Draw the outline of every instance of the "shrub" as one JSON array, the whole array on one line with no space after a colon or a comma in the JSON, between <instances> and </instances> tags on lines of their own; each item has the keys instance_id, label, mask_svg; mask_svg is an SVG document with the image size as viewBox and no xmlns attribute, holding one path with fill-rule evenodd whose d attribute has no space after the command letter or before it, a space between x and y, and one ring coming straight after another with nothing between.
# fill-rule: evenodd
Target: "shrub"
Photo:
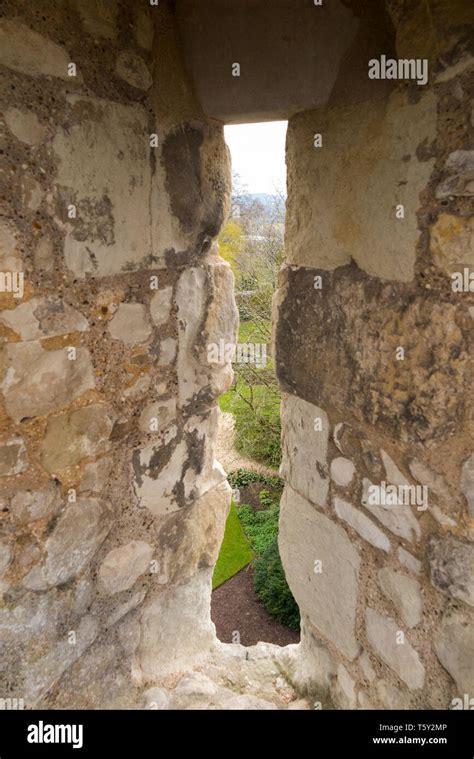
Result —
<instances>
[{"instance_id":1,"label":"shrub","mask_svg":"<svg viewBox=\"0 0 474 759\"><path fill-rule=\"evenodd\" d=\"M298 607L286 580L279 552L277 537L274 537L262 554L254 562L254 587L257 595L269 614L281 623L294 630L300 630L300 616Z\"/></svg>"}]
</instances>

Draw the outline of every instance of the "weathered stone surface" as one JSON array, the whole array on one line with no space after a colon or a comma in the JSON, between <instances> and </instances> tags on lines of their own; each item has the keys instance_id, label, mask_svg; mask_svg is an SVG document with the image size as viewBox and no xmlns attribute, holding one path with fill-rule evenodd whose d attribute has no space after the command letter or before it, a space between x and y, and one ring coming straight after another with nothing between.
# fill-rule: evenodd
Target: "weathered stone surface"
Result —
<instances>
[{"instance_id":1,"label":"weathered stone surface","mask_svg":"<svg viewBox=\"0 0 474 759\"><path fill-rule=\"evenodd\" d=\"M57 484L53 482L52 483L38 490L28 490L17 492L13 497L10 504L10 510L12 518L19 524L23 525L41 519L50 519L57 513L60 508L62 503L60 490Z\"/></svg>"},{"instance_id":2,"label":"weathered stone surface","mask_svg":"<svg viewBox=\"0 0 474 759\"><path fill-rule=\"evenodd\" d=\"M178 283L176 298L179 333L179 343L177 365L180 406L185 406L193 400L198 401L200 406L207 407L231 385L233 374L229 349L235 344L238 319L233 290L234 282L231 267L220 259L207 269L194 267L183 272ZM218 361L210 360L210 347L217 349L224 347L223 351L219 350ZM206 300L207 311L205 316Z\"/></svg>"},{"instance_id":3,"label":"weathered stone surface","mask_svg":"<svg viewBox=\"0 0 474 759\"><path fill-rule=\"evenodd\" d=\"M474 268L474 216L466 218L444 213L439 216L436 223L431 230L431 249L435 264L445 273L449 276L454 272L461 271L463 266ZM474 163L473 166L473 177L472 182L474 195Z\"/></svg>"},{"instance_id":4,"label":"weathered stone surface","mask_svg":"<svg viewBox=\"0 0 474 759\"><path fill-rule=\"evenodd\" d=\"M311 502L324 506L326 502L329 485L329 479L327 475L327 452L329 428L328 417L323 410L295 396L284 394L282 398L281 420L282 424L282 453L281 476L298 492Z\"/></svg>"},{"instance_id":5,"label":"weathered stone surface","mask_svg":"<svg viewBox=\"0 0 474 759\"><path fill-rule=\"evenodd\" d=\"M0 321L19 335L25 341L39 339L78 331L82 332L88 329L88 322L78 311L59 299L54 297L44 298L35 297L25 303L20 304L14 309L0 312Z\"/></svg>"},{"instance_id":6,"label":"weathered stone surface","mask_svg":"<svg viewBox=\"0 0 474 759\"><path fill-rule=\"evenodd\" d=\"M411 542L419 539L421 532L419 524L410 507L402 504L394 506L380 506L376 504L371 504L369 500L368 491L372 483L364 477L363 486L362 504L366 508L388 529L395 534L400 536Z\"/></svg>"},{"instance_id":7,"label":"weathered stone surface","mask_svg":"<svg viewBox=\"0 0 474 759\"><path fill-rule=\"evenodd\" d=\"M182 439L175 447L166 464L160 469L155 469L155 462L159 456L160 445L151 444L133 452L133 457L135 473L134 484L134 489L141 506L148 508L155 516L164 515L179 510L181 504L178 500L177 487L182 480L187 458L187 449L186 444Z\"/></svg>"},{"instance_id":8,"label":"weathered stone surface","mask_svg":"<svg viewBox=\"0 0 474 759\"><path fill-rule=\"evenodd\" d=\"M331 461L330 469L331 477L336 484L346 488L351 482L355 472L355 467L351 460L342 457L337 457Z\"/></svg>"},{"instance_id":9,"label":"weathered stone surface","mask_svg":"<svg viewBox=\"0 0 474 759\"><path fill-rule=\"evenodd\" d=\"M388 567L379 570L378 575L379 583L384 593L393 603L401 617L402 621L409 627L414 627L421 621L423 605L420 586L419 582Z\"/></svg>"},{"instance_id":10,"label":"weathered stone surface","mask_svg":"<svg viewBox=\"0 0 474 759\"><path fill-rule=\"evenodd\" d=\"M172 297L172 287L168 287L157 291L152 297L150 301L150 312L153 323L157 326L165 324L168 320L170 316Z\"/></svg>"},{"instance_id":11,"label":"weathered stone surface","mask_svg":"<svg viewBox=\"0 0 474 759\"><path fill-rule=\"evenodd\" d=\"M441 199L452 196L472 196L474 193L474 151L462 150L456 150L449 155L446 161L444 169L446 176L440 183L436 191L436 198Z\"/></svg>"},{"instance_id":12,"label":"weathered stone surface","mask_svg":"<svg viewBox=\"0 0 474 759\"><path fill-rule=\"evenodd\" d=\"M366 276L352 263L329 272L301 267L284 267L280 273L279 284L287 294L280 306L275 332L276 351L275 355L276 373L284 391L298 396L320 407L375 427L393 441L422 443L429 447L459 433L465 418L463 394L452 392L453 385L464 389L470 382L468 331L460 328L458 314L459 302L440 302L436 294L430 290ZM322 289L314 289L314 276L323 276ZM404 349L404 360L396 360L396 353L401 341ZM379 482L379 475L373 472L369 477ZM344 456L356 460L352 454L345 452Z\"/></svg>"},{"instance_id":13,"label":"weathered stone surface","mask_svg":"<svg viewBox=\"0 0 474 759\"><path fill-rule=\"evenodd\" d=\"M111 614L106 618L106 627L112 627L124 617L141 605L147 593L146 588L135 592L122 603L115 607Z\"/></svg>"},{"instance_id":14,"label":"weathered stone surface","mask_svg":"<svg viewBox=\"0 0 474 759\"><path fill-rule=\"evenodd\" d=\"M47 351L42 348L39 343L33 342L8 344L4 349L3 363L4 369L2 387L7 413L16 423L23 418L41 416L53 411L70 402L87 390L92 389L95 384L89 353L85 348L76 348L76 360L69 360L67 349Z\"/></svg>"},{"instance_id":15,"label":"weathered stone surface","mask_svg":"<svg viewBox=\"0 0 474 759\"><path fill-rule=\"evenodd\" d=\"M154 28L152 19L149 13L144 8L137 8L135 11L133 27L133 33L136 41L143 49L150 50L152 49L154 33Z\"/></svg>"},{"instance_id":16,"label":"weathered stone surface","mask_svg":"<svg viewBox=\"0 0 474 759\"><path fill-rule=\"evenodd\" d=\"M182 671L197 664L208 652L215 638L215 629L209 618L209 610L212 569L205 569L200 571L185 584L168 588L160 593L152 596L147 600L141 615L141 637L137 653L144 678L155 679L174 671ZM190 626L194 634L189 635Z\"/></svg>"},{"instance_id":17,"label":"weathered stone surface","mask_svg":"<svg viewBox=\"0 0 474 759\"><path fill-rule=\"evenodd\" d=\"M391 545L389 540L385 534L364 514L349 503L339 498L335 498L334 503L335 510L338 517L348 523L361 537L372 545L388 553L391 549Z\"/></svg>"},{"instance_id":18,"label":"weathered stone surface","mask_svg":"<svg viewBox=\"0 0 474 759\"><path fill-rule=\"evenodd\" d=\"M9 19L2 19L0 23L0 63L16 71L33 76L49 76L67 79L68 75L67 67L70 60L68 53L65 49L17 20Z\"/></svg>"},{"instance_id":19,"label":"weathered stone surface","mask_svg":"<svg viewBox=\"0 0 474 759\"><path fill-rule=\"evenodd\" d=\"M176 421L176 399L172 398L166 401L158 401L146 407L142 412L139 419L139 428L145 432L160 433Z\"/></svg>"},{"instance_id":20,"label":"weathered stone surface","mask_svg":"<svg viewBox=\"0 0 474 759\"><path fill-rule=\"evenodd\" d=\"M406 639L403 643L397 643L397 634L400 632L394 620L383 615L368 606L365 612L366 629L368 640L381 660L385 662L390 668L396 672L409 688L418 689L423 687L425 679L425 670L417 652Z\"/></svg>"},{"instance_id":21,"label":"weathered stone surface","mask_svg":"<svg viewBox=\"0 0 474 759\"><path fill-rule=\"evenodd\" d=\"M27 111L16 108L9 108L5 113L5 121L9 129L17 139L29 145L35 145L42 141L45 135L47 127L41 123L35 113L31 111Z\"/></svg>"},{"instance_id":22,"label":"weathered stone surface","mask_svg":"<svg viewBox=\"0 0 474 759\"><path fill-rule=\"evenodd\" d=\"M0 225L0 271L6 272L9 271L13 272L22 271L23 267L22 260L17 247L17 240L16 233L8 226L3 221Z\"/></svg>"},{"instance_id":23,"label":"weathered stone surface","mask_svg":"<svg viewBox=\"0 0 474 759\"><path fill-rule=\"evenodd\" d=\"M366 650L364 650L359 658L358 662L361 668L363 675L368 682L372 682L376 677L376 673L369 656Z\"/></svg>"},{"instance_id":24,"label":"weathered stone surface","mask_svg":"<svg viewBox=\"0 0 474 759\"><path fill-rule=\"evenodd\" d=\"M25 171L22 175L20 181L20 192L22 205L26 211L36 211L41 204L43 193L41 185L35 178Z\"/></svg>"},{"instance_id":25,"label":"weathered stone surface","mask_svg":"<svg viewBox=\"0 0 474 759\"><path fill-rule=\"evenodd\" d=\"M160 342L159 366L166 366L172 363L176 357L177 349L178 345L176 340L172 338L166 338Z\"/></svg>"},{"instance_id":26,"label":"weathered stone surface","mask_svg":"<svg viewBox=\"0 0 474 759\"><path fill-rule=\"evenodd\" d=\"M434 494L440 498L448 500L452 497L452 493L444 478L437 473L432 471L427 465L417 459L414 459L409 462L409 468L412 475L420 484L428 486L429 492Z\"/></svg>"},{"instance_id":27,"label":"weathered stone surface","mask_svg":"<svg viewBox=\"0 0 474 759\"><path fill-rule=\"evenodd\" d=\"M416 245L419 233L416 211L420 206L419 195L428 182L435 159L422 160L417 157L417 148L425 139L428 143L436 137L436 100L432 92L425 92L414 105L404 93L395 92L388 98L345 108L327 108L299 115L290 120L287 139L288 155L287 255L289 263L323 269L332 269L350 263L351 257L368 275L409 282L413 276ZM322 149L315 149L312 145L314 132L332 136ZM407 210L404 220L397 219L395 209L400 203Z\"/></svg>"},{"instance_id":28,"label":"weathered stone surface","mask_svg":"<svg viewBox=\"0 0 474 759\"><path fill-rule=\"evenodd\" d=\"M153 710L167 710L170 705L170 694L165 689L157 687L153 687L146 690L143 694L145 708Z\"/></svg>"},{"instance_id":29,"label":"weathered stone surface","mask_svg":"<svg viewBox=\"0 0 474 759\"><path fill-rule=\"evenodd\" d=\"M23 438L19 437L14 437L0 443L0 476L10 476L22 473L28 468L28 460L27 453Z\"/></svg>"},{"instance_id":30,"label":"weathered stone surface","mask_svg":"<svg viewBox=\"0 0 474 759\"><path fill-rule=\"evenodd\" d=\"M441 626L435 631L434 645L438 658L443 666L453 678L456 683L458 694L474 694L474 620L472 614L461 610L452 609L447 612L442 619Z\"/></svg>"},{"instance_id":31,"label":"weathered stone surface","mask_svg":"<svg viewBox=\"0 0 474 759\"><path fill-rule=\"evenodd\" d=\"M116 61L116 72L119 77L135 88L142 90L147 90L151 87L152 81L151 75L143 59L131 50L122 51Z\"/></svg>"},{"instance_id":32,"label":"weathered stone surface","mask_svg":"<svg viewBox=\"0 0 474 759\"><path fill-rule=\"evenodd\" d=\"M46 541L44 550L45 554L44 561L32 569L24 581L25 587L35 590L42 590L57 585L63 584L78 574L89 562L105 538L110 529L112 522L112 512L110 507L106 502L93 499L87 499L81 498L75 503L68 504L59 518L52 532Z\"/></svg>"},{"instance_id":33,"label":"weathered stone surface","mask_svg":"<svg viewBox=\"0 0 474 759\"><path fill-rule=\"evenodd\" d=\"M6 543L0 541L0 575L3 574L9 565L11 560L11 550L10 546Z\"/></svg>"},{"instance_id":34,"label":"weathered stone surface","mask_svg":"<svg viewBox=\"0 0 474 759\"><path fill-rule=\"evenodd\" d=\"M410 485L409 480L404 476L390 456L381 448L380 453L386 474L387 479L389 483L399 486L406 486Z\"/></svg>"},{"instance_id":35,"label":"weathered stone surface","mask_svg":"<svg viewBox=\"0 0 474 759\"><path fill-rule=\"evenodd\" d=\"M109 458L102 458L85 466L79 489L80 492L89 491L100 493L103 489L106 483L112 467L112 460Z\"/></svg>"},{"instance_id":36,"label":"weathered stone surface","mask_svg":"<svg viewBox=\"0 0 474 759\"><path fill-rule=\"evenodd\" d=\"M149 134L146 110L140 105L125 105L102 99L68 95L68 102L71 108L71 118L67 128L59 128L52 146L58 161L58 172L56 178L57 192L78 206L78 215L73 224L69 222L65 225L66 234L64 254L67 267L80 277L88 273L98 277L148 265L151 260L157 260L152 250L150 211L151 173L149 161Z\"/></svg>"},{"instance_id":37,"label":"weathered stone surface","mask_svg":"<svg viewBox=\"0 0 474 759\"><path fill-rule=\"evenodd\" d=\"M39 270L50 271L54 268L54 252L52 240L47 236L43 236L38 243L34 253L34 261L35 265Z\"/></svg>"},{"instance_id":38,"label":"weathered stone surface","mask_svg":"<svg viewBox=\"0 0 474 759\"><path fill-rule=\"evenodd\" d=\"M110 409L103 404L82 407L72 412L66 412L55 417L49 419L42 445L42 453L41 458L43 466L48 472L52 473L77 464L84 458L100 455L108 450L110 446L109 440L113 425Z\"/></svg>"},{"instance_id":39,"label":"weathered stone surface","mask_svg":"<svg viewBox=\"0 0 474 759\"><path fill-rule=\"evenodd\" d=\"M385 709L410 709L410 699L408 695L395 686L386 682L385 680L380 680L376 683L377 694Z\"/></svg>"},{"instance_id":40,"label":"weathered stone surface","mask_svg":"<svg viewBox=\"0 0 474 759\"><path fill-rule=\"evenodd\" d=\"M104 593L112 594L130 589L139 577L150 569L150 561L153 554L153 547L147 542L134 540L109 552L101 563L98 574L99 586Z\"/></svg>"},{"instance_id":41,"label":"weathered stone surface","mask_svg":"<svg viewBox=\"0 0 474 759\"><path fill-rule=\"evenodd\" d=\"M419 575L423 564L410 553L400 546L397 551L397 555L399 560L401 564L412 572Z\"/></svg>"},{"instance_id":42,"label":"weathered stone surface","mask_svg":"<svg viewBox=\"0 0 474 759\"><path fill-rule=\"evenodd\" d=\"M355 709L357 704L355 682L342 664L339 664L337 668L335 680L334 678L331 689L331 695L336 707L340 709Z\"/></svg>"},{"instance_id":43,"label":"weathered stone surface","mask_svg":"<svg viewBox=\"0 0 474 759\"><path fill-rule=\"evenodd\" d=\"M204 567L212 568L217 560L224 534L226 520L230 505L231 490L226 480L216 487L210 490L174 518L167 521L157 532L157 553L159 557L159 572L157 577L160 583L168 584L187 579Z\"/></svg>"},{"instance_id":44,"label":"weathered stone surface","mask_svg":"<svg viewBox=\"0 0 474 759\"><path fill-rule=\"evenodd\" d=\"M151 327L147 320L145 307L141 304L137 303L121 303L112 319L109 323L108 328L111 335L114 339L123 341L129 344L136 344L144 342L148 339L151 333Z\"/></svg>"},{"instance_id":45,"label":"weathered stone surface","mask_svg":"<svg viewBox=\"0 0 474 759\"><path fill-rule=\"evenodd\" d=\"M314 509L311 504L287 484L281 502L279 541L280 551L288 582L297 602L315 628L351 660L357 656L359 649L354 630L358 587L359 554L342 528ZM319 566L314 562L321 562L321 571L316 571ZM293 560L298 555L298 561Z\"/></svg>"},{"instance_id":46,"label":"weathered stone surface","mask_svg":"<svg viewBox=\"0 0 474 759\"><path fill-rule=\"evenodd\" d=\"M468 543L464 543L452 537L442 538L433 537L430 542L428 552L432 584L438 589L457 599L461 600L474 607L474 546Z\"/></svg>"},{"instance_id":47,"label":"weathered stone surface","mask_svg":"<svg viewBox=\"0 0 474 759\"><path fill-rule=\"evenodd\" d=\"M113 39L116 34L116 19L118 6L115 2L105 4L92 2L89 0L73 0L78 11L85 29L91 35L95 38L102 38Z\"/></svg>"},{"instance_id":48,"label":"weathered stone surface","mask_svg":"<svg viewBox=\"0 0 474 759\"><path fill-rule=\"evenodd\" d=\"M68 639L62 640L45 655L29 667L25 684L25 699L30 705L34 705L38 700L45 696L50 689L63 673L84 653L97 637L99 630L99 623L97 619L91 616L86 616L80 622L76 634L76 645L71 645Z\"/></svg>"},{"instance_id":49,"label":"weathered stone surface","mask_svg":"<svg viewBox=\"0 0 474 759\"><path fill-rule=\"evenodd\" d=\"M469 514L474 517L474 453L463 462L461 471L460 484L461 489L467 501Z\"/></svg>"}]
</instances>

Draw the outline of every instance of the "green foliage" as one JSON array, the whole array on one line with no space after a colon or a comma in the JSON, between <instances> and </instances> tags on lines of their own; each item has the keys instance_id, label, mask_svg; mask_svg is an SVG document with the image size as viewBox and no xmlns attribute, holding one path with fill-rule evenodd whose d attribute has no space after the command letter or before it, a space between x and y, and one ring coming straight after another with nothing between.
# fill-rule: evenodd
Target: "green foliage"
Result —
<instances>
[{"instance_id":1,"label":"green foliage","mask_svg":"<svg viewBox=\"0 0 474 759\"><path fill-rule=\"evenodd\" d=\"M278 547L278 540L275 536L272 541L268 544L262 555L258 556L254 564L254 587L258 597L270 615L291 629L300 630L300 616L298 607L286 581Z\"/></svg>"},{"instance_id":2,"label":"green foliage","mask_svg":"<svg viewBox=\"0 0 474 759\"><path fill-rule=\"evenodd\" d=\"M213 590L217 587L233 576L244 567L249 564L253 557L253 552L250 543L243 530L237 514L235 505L232 503L226 523L224 536L218 559L214 569L212 584Z\"/></svg>"},{"instance_id":3,"label":"green foliage","mask_svg":"<svg viewBox=\"0 0 474 759\"><path fill-rule=\"evenodd\" d=\"M278 469L281 459L281 447L280 438L281 434L280 415L280 397L277 390L264 385L246 385L238 382L235 387L231 389L220 398L220 406L223 411L229 411L235 416L235 447L239 452L248 457L265 464L274 469Z\"/></svg>"},{"instance_id":4,"label":"green foliage","mask_svg":"<svg viewBox=\"0 0 474 759\"><path fill-rule=\"evenodd\" d=\"M279 499L283 482L278 478L261 478L266 480L270 487L275 486L276 491L273 495L265 487L261 490L259 496L263 509L254 512L251 506L241 505L236 512L256 556L254 563L254 588L262 604L271 616L292 629L298 630L300 617L298 607L286 580L278 549ZM240 470L234 474L232 485L242 487L257 481L253 473Z\"/></svg>"}]
</instances>

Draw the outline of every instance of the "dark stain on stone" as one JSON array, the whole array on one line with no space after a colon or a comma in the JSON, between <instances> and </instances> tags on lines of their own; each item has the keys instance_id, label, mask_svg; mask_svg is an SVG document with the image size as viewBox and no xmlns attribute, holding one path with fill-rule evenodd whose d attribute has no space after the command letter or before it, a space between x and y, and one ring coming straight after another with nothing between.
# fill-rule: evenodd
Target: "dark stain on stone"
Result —
<instances>
[{"instance_id":1,"label":"dark stain on stone","mask_svg":"<svg viewBox=\"0 0 474 759\"><path fill-rule=\"evenodd\" d=\"M202 202L201 179L200 149L204 139L203 130L185 123L169 135L163 143L162 158L166 173L166 186L169 196L172 214L177 217L183 230L188 233L194 230L198 222Z\"/></svg>"}]
</instances>

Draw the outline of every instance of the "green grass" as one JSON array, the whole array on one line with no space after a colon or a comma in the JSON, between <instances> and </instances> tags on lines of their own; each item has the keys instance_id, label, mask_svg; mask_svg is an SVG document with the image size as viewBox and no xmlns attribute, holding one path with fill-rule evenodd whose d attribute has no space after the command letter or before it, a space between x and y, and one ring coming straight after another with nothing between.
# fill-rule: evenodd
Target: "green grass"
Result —
<instances>
[{"instance_id":1,"label":"green grass","mask_svg":"<svg viewBox=\"0 0 474 759\"><path fill-rule=\"evenodd\" d=\"M214 569L212 585L214 589L229 579L250 563L253 558L253 552L249 541L245 535L238 517L235 505L232 503L227 520L225 530L224 537L219 556Z\"/></svg>"}]
</instances>

